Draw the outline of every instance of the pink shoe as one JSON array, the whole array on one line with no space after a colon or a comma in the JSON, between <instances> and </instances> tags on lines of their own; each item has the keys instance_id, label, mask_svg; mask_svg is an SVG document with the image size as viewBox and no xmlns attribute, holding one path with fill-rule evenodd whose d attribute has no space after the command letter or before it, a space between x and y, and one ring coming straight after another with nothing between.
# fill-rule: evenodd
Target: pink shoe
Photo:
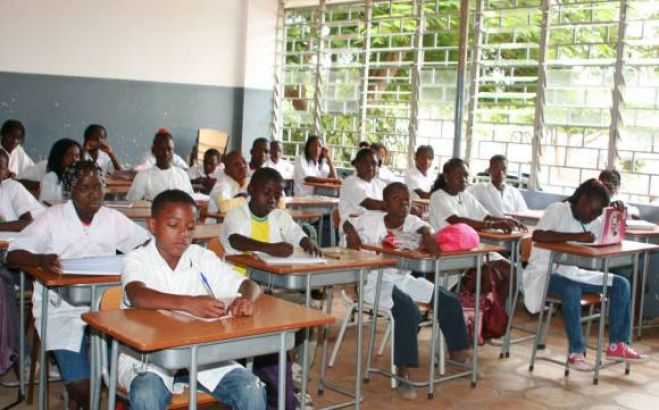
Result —
<instances>
[{"instance_id":1,"label":"pink shoe","mask_svg":"<svg viewBox=\"0 0 659 410\"><path fill-rule=\"evenodd\" d=\"M610 344L608 348L606 353L609 360L632 362L633 363L643 363L649 361L649 357L647 355L641 354L637 352L630 346L623 342L617 342L619 343Z\"/></svg>"},{"instance_id":2,"label":"pink shoe","mask_svg":"<svg viewBox=\"0 0 659 410\"><path fill-rule=\"evenodd\" d=\"M568 367L572 369L583 371L587 371L592 370L592 366L586 363L585 357L583 353L570 353L568 357Z\"/></svg>"}]
</instances>

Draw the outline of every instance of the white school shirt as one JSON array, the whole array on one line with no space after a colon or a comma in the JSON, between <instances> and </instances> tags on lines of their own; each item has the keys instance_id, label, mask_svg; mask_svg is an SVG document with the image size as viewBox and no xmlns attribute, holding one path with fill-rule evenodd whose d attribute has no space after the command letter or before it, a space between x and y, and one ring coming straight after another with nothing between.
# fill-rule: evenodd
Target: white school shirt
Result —
<instances>
[{"instance_id":1,"label":"white school shirt","mask_svg":"<svg viewBox=\"0 0 659 410\"><path fill-rule=\"evenodd\" d=\"M105 152L99 149L98 152L97 158L95 161L96 165L101 169L104 175L107 175L115 171L115 169L110 156ZM88 160L93 160L92 155L85 151L83 159Z\"/></svg>"},{"instance_id":2,"label":"white school shirt","mask_svg":"<svg viewBox=\"0 0 659 410\"><path fill-rule=\"evenodd\" d=\"M143 154L142 158L139 163L133 166L134 171L139 171L153 167L156 165L156 159L151 151L148 151ZM173 153L172 165L187 170L189 167L185 160L178 155L179 154Z\"/></svg>"},{"instance_id":3,"label":"white school shirt","mask_svg":"<svg viewBox=\"0 0 659 410\"><path fill-rule=\"evenodd\" d=\"M326 161L323 161L322 166L320 166L312 161L307 161L303 155L296 158L294 166L294 196L308 196L313 195L314 191L313 187L307 186L305 184L305 178L310 177L328 178L330 171L330 169Z\"/></svg>"},{"instance_id":4,"label":"white school shirt","mask_svg":"<svg viewBox=\"0 0 659 410\"><path fill-rule=\"evenodd\" d=\"M415 302L430 303L433 293L434 287L433 283L424 278L416 278L412 275L410 270L402 270L395 268L385 268L383 272L379 303L379 307L385 309L391 309L393 305L392 294L394 285L410 296ZM368 211L358 217L349 219L363 243L380 244L389 231L384 222L385 213ZM369 273L364 290L364 298L367 303L373 304L375 299L378 270L373 270ZM404 233L415 233L423 227L431 228L426 222L413 215L407 215L400 231Z\"/></svg>"},{"instance_id":5,"label":"white school shirt","mask_svg":"<svg viewBox=\"0 0 659 410\"><path fill-rule=\"evenodd\" d=\"M402 182L402 178L401 178L397 176L387 167L383 165L383 166L379 167L377 177L381 180L387 185L394 182Z\"/></svg>"},{"instance_id":6,"label":"white school shirt","mask_svg":"<svg viewBox=\"0 0 659 410\"><path fill-rule=\"evenodd\" d=\"M550 251L532 247L528 264L523 273L524 302L527 309L532 313L539 312L542 301L545 281L549 266ZM548 230L567 233L578 233L589 231L598 234L601 229L602 220L600 216L590 223L584 225L575 219L569 202L560 202L549 205L535 228L537 230ZM552 272L578 282L594 285L603 285L603 272L582 269L571 265L562 265L554 264ZM608 285L612 285L612 275L608 276Z\"/></svg>"},{"instance_id":7,"label":"white school shirt","mask_svg":"<svg viewBox=\"0 0 659 410\"><path fill-rule=\"evenodd\" d=\"M246 193L249 180L245 182L244 186L242 186L234 179L228 175L223 170L218 172L217 179L209 194L210 198L208 208L208 213L214 213L220 211L220 201L232 199L237 195L241 193Z\"/></svg>"},{"instance_id":8,"label":"white school shirt","mask_svg":"<svg viewBox=\"0 0 659 410\"><path fill-rule=\"evenodd\" d=\"M56 254L61 259L106 256L115 255L117 250L126 253L147 240L151 236L147 231L116 210L105 207L101 207L94 216L89 227L84 227L76 212L72 200L61 204L52 206L43 212L19 234L9 247L8 252L15 250L25 250L35 254ZM59 296L57 291L49 290L50 305L48 309L47 341L46 350L66 350L78 352L80 348L85 326L79 315L90 310L88 306L72 306ZM40 323L42 300L42 287L36 280L32 299L36 330L41 335Z\"/></svg>"},{"instance_id":9,"label":"white school shirt","mask_svg":"<svg viewBox=\"0 0 659 410\"><path fill-rule=\"evenodd\" d=\"M518 189L507 184L503 184L503 191L499 191L490 181L469 186L466 190L473 195L483 206L487 210L489 214L498 217L503 217L513 212L520 212L528 209L523 197Z\"/></svg>"},{"instance_id":10,"label":"white school shirt","mask_svg":"<svg viewBox=\"0 0 659 410\"><path fill-rule=\"evenodd\" d=\"M404 180L410 192L410 199L420 199L419 195L415 191L416 189L429 193L432 189L436 176L429 168L426 175L423 175L416 166L408 169L405 176Z\"/></svg>"},{"instance_id":11,"label":"white school shirt","mask_svg":"<svg viewBox=\"0 0 659 410\"><path fill-rule=\"evenodd\" d=\"M368 198L376 200L383 200L383 191L386 185L383 181L377 178L373 178L370 182L362 179L355 174L348 177L341 184L339 199L339 213L341 221L345 221L351 215L358 215L364 213L367 209L360 205L364 200Z\"/></svg>"},{"instance_id":12,"label":"white school shirt","mask_svg":"<svg viewBox=\"0 0 659 410\"><path fill-rule=\"evenodd\" d=\"M48 160L41 160L35 164L24 169L18 176L19 179L23 179L33 181L41 181L43 177L47 172L47 166Z\"/></svg>"},{"instance_id":13,"label":"white school shirt","mask_svg":"<svg viewBox=\"0 0 659 410\"><path fill-rule=\"evenodd\" d=\"M125 257L122 273L122 286L124 293L121 304L122 309L131 308L130 303L125 292L125 287L132 282L141 282L150 289L167 294L197 296L208 294L199 274L204 273L214 294L218 297L228 296L237 293L245 278L234 271L232 267L221 260L211 251L194 244L190 245L181 256L176 268L172 270L160 254L155 243L152 239L148 244L133 251ZM157 374L163 381L168 390L173 393L182 393L182 386L174 386L174 376L177 371L170 371L151 363L144 365L141 361L123 352L119 355L118 376L119 384L129 390L132 380L144 370ZM198 374L198 380L208 391L213 391L222 378L232 370L243 367L234 361L217 363L214 367L201 369Z\"/></svg>"},{"instance_id":14,"label":"white school shirt","mask_svg":"<svg viewBox=\"0 0 659 410\"><path fill-rule=\"evenodd\" d=\"M181 190L189 194L193 194L193 189L189 178L185 170L175 166L171 166L167 169L163 170L155 166L141 171L136 175L131 187L126 196L126 200L138 200L145 199L151 201L160 193L166 190L175 189Z\"/></svg>"},{"instance_id":15,"label":"white school shirt","mask_svg":"<svg viewBox=\"0 0 659 410\"><path fill-rule=\"evenodd\" d=\"M6 179L0 183L0 219L5 222L10 222L18 220L21 215L29 212L34 219L45 209L22 184L12 179Z\"/></svg>"},{"instance_id":16,"label":"white school shirt","mask_svg":"<svg viewBox=\"0 0 659 410\"><path fill-rule=\"evenodd\" d=\"M296 247L300 246L300 241L307 236L299 225L295 222L291 216L286 210L279 209L275 209L268 215L269 235L268 243L286 242ZM226 255L237 254L242 253L230 246L229 237L233 234L238 234L250 238L252 226L251 220L252 216L248 202L243 205L238 206L231 209L225 216L220 237L221 242Z\"/></svg>"},{"instance_id":17,"label":"white school shirt","mask_svg":"<svg viewBox=\"0 0 659 410\"><path fill-rule=\"evenodd\" d=\"M204 164L199 164L195 165L187 169L187 173L191 181L196 179L204 177L217 178L219 177L220 171L224 170L224 164L220 163L212 173L208 175L205 174L204 169Z\"/></svg>"},{"instance_id":18,"label":"white school shirt","mask_svg":"<svg viewBox=\"0 0 659 410\"><path fill-rule=\"evenodd\" d=\"M265 164L265 167L272 168L276 170L281 174L284 179L292 179L294 174L294 165L288 161L282 158L276 163L271 160L271 158L268 158Z\"/></svg>"},{"instance_id":19,"label":"white school shirt","mask_svg":"<svg viewBox=\"0 0 659 410\"><path fill-rule=\"evenodd\" d=\"M42 178L40 185L39 201L43 202L46 201L55 201L64 199L63 194L63 186L57 175L54 171L47 172Z\"/></svg>"},{"instance_id":20,"label":"white school shirt","mask_svg":"<svg viewBox=\"0 0 659 410\"><path fill-rule=\"evenodd\" d=\"M19 175L27 168L35 164L25 151L22 145L19 144L11 153L8 153L9 158L8 165L8 169L16 175Z\"/></svg>"}]
</instances>

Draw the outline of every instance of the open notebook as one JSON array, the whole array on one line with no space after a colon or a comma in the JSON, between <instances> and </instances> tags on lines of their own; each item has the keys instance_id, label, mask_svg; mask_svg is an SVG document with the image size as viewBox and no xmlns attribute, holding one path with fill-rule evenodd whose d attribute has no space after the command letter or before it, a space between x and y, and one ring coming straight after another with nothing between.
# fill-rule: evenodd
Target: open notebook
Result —
<instances>
[{"instance_id":1,"label":"open notebook","mask_svg":"<svg viewBox=\"0 0 659 410\"><path fill-rule=\"evenodd\" d=\"M626 211L617 209L612 207L605 208L601 217L602 221L600 232L594 232L597 241L589 243L576 242L581 245L594 246L603 246L617 244L623 241L625 234L625 229Z\"/></svg>"},{"instance_id":2,"label":"open notebook","mask_svg":"<svg viewBox=\"0 0 659 410\"><path fill-rule=\"evenodd\" d=\"M114 255L114 256L67 259L62 259L62 274L88 275L121 275L123 263L123 255Z\"/></svg>"},{"instance_id":3,"label":"open notebook","mask_svg":"<svg viewBox=\"0 0 659 410\"><path fill-rule=\"evenodd\" d=\"M278 257L272 256L262 252L255 252L256 256L262 260L266 263L270 265L298 265L319 264L323 264L327 263L327 259L306 254L303 250L299 249L295 249L292 255L288 257Z\"/></svg>"},{"instance_id":4,"label":"open notebook","mask_svg":"<svg viewBox=\"0 0 659 410\"><path fill-rule=\"evenodd\" d=\"M628 229L654 231L659 226L656 224L648 221L642 220L627 220L626 225Z\"/></svg>"}]
</instances>

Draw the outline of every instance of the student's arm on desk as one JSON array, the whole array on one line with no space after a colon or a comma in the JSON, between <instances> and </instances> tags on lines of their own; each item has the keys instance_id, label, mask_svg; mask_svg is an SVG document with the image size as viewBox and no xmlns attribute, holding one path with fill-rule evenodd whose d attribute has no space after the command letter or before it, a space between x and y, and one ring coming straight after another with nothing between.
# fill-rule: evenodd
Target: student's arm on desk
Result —
<instances>
[{"instance_id":1,"label":"student's arm on desk","mask_svg":"<svg viewBox=\"0 0 659 410\"><path fill-rule=\"evenodd\" d=\"M128 283L125 287L125 291L132 306L137 308L152 309L183 310L199 317L206 318L218 318L226 315L226 308L222 302L210 296L203 295L199 296L175 295L161 292L148 288L143 282L136 281Z\"/></svg>"},{"instance_id":2,"label":"student's arm on desk","mask_svg":"<svg viewBox=\"0 0 659 410\"><path fill-rule=\"evenodd\" d=\"M309 177L305 177L304 181L306 182L317 183L334 183L336 184L342 181L338 178L324 178L320 177L308 176Z\"/></svg>"},{"instance_id":3,"label":"student's arm on desk","mask_svg":"<svg viewBox=\"0 0 659 410\"><path fill-rule=\"evenodd\" d=\"M25 250L18 249L10 251L7 255L7 264L10 266L39 267L48 272L55 274L61 274L61 262L57 254L35 254Z\"/></svg>"},{"instance_id":4,"label":"student's arm on desk","mask_svg":"<svg viewBox=\"0 0 659 410\"><path fill-rule=\"evenodd\" d=\"M425 226L418 229L417 233L421 234L422 240L420 249L426 251L432 255L439 256L439 251L436 240L435 240L429 227Z\"/></svg>"},{"instance_id":5,"label":"student's arm on desk","mask_svg":"<svg viewBox=\"0 0 659 410\"><path fill-rule=\"evenodd\" d=\"M237 317L244 316L249 316L253 315L254 309L254 302L261 296L261 289L254 281L247 279L244 280L239 289L242 296L234 301L229 308L232 315Z\"/></svg>"},{"instance_id":6,"label":"student's arm on desk","mask_svg":"<svg viewBox=\"0 0 659 410\"><path fill-rule=\"evenodd\" d=\"M0 223L0 231L6 231L19 232L29 224L33 220L32 216L30 212L27 212L21 215L17 221L7 222Z\"/></svg>"},{"instance_id":7,"label":"student's arm on desk","mask_svg":"<svg viewBox=\"0 0 659 410\"><path fill-rule=\"evenodd\" d=\"M485 217L484 221L479 221L455 215L451 215L445 220L451 224L460 223L467 224L476 230L489 229L498 229L503 231L509 233L516 229L526 231L527 229L524 225L513 219L509 218L500 218L489 215Z\"/></svg>"},{"instance_id":8,"label":"student's arm on desk","mask_svg":"<svg viewBox=\"0 0 659 410\"><path fill-rule=\"evenodd\" d=\"M244 252L252 252L257 251L264 252L270 255L278 257L287 257L291 255L294 249L292 245L286 242L270 243L258 241L239 234L234 233L229 236L229 244L236 250Z\"/></svg>"},{"instance_id":9,"label":"student's arm on desk","mask_svg":"<svg viewBox=\"0 0 659 410\"><path fill-rule=\"evenodd\" d=\"M343 225L343 230L346 235L346 244L347 248L351 249L360 250L362 242L360 237L355 228L349 221L345 221Z\"/></svg>"},{"instance_id":10,"label":"student's arm on desk","mask_svg":"<svg viewBox=\"0 0 659 410\"><path fill-rule=\"evenodd\" d=\"M533 233L532 240L538 242L561 242L572 241L583 242L590 243L595 241L595 235L591 232L583 232L571 233L559 232L548 230L542 230L536 229Z\"/></svg>"}]
</instances>

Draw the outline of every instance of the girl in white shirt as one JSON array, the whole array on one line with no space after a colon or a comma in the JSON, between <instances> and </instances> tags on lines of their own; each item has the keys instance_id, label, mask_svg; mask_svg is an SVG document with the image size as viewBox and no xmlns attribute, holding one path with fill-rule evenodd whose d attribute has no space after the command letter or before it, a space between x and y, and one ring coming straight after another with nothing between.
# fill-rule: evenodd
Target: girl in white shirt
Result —
<instances>
[{"instance_id":1,"label":"girl in white shirt","mask_svg":"<svg viewBox=\"0 0 659 410\"><path fill-rule=\"evenodd\" d=\"M294 169L294 190L295 196L308 196L314 193L313 187L306 186L304 182L338 182L336 170L333 164L330 147L325 145L323 139L318 136L310 136L307 140L304 149L304 155L296 158Z\"/></svg>"},{"instance_id":2,"label":"girl in white shirt","mask_svg":"<svg viewBox=\"0 0 659 410\"><path fill-rule=\"evenodd\" d=\"M386 185L382 180L376 178L377 172L377 160L374 152L369 147L359 150L352 164L355 168L355 173L344 180L340 189L339 212L341 221L345 221L351 216L355 216L361 214L367 210L384 211L383 191Z\"/></svg>"},{"instance_id":3,"label":"girl in white shirt","mask_svg":"<svg viewBox=\"0 0 659 410\"><path fill-rule=\"evenodd\" d=\"M8 160L8 156L6 152L0 150L0 231L20 231L26 226L39 214L44 210L43 206L29 193L21 183L9 178Z\"/></svg>"},{"instance_id":4,"label":"girl in white shirt","mask_svg":"<svg viewBox=\"0 0 659 410\"><path fill-rule=\"evenodd\" d=\"M402 178L398 177L385 165L387 158L388 153L386 148L383 144L379 143L373 143L370 148L375 152L378 159L378 178L387 184L387 185L394 182L400 182Z\"/></svg>"},{"instance_id":5,"label":"girl in white shirt","mask_svg":"<svg viewBox=\"0 0 659 410\"><path fill-rule=\"evenodd\" d=\"M46 170L48 171L43 177L41 181L39 200L42 202L46 201L66 199L70 193L70 173L75 163L79 161L82 151L80 144L73 140L67 138L58 140L54 143L50 151Z\"/></svg>"},{"instance_id":6,"label":"girl in white shirt","mask_svg":"<svg viewBox=\"0 0 659 410\"><path fill-rule=\"evenodd\" d=\"M598 179L605 187L609 193L612 203L620 202L620 206L627 208L627 219L640 219L640 212L638 208L627 204L622 200L617 197L621 184L621 174L617 170L614 169L610 170L603 170L599 175Z\"/></svg>"},{"instance_id":7,"label":"girl in white shirt","mask_svg":"<svg viewBox=\"0 0 659 410\"><path fill-rule=\"evenodd\" d=\"M0 130L2 148L9 154L9 169L13 177L14 176L19 176L27 168L35 164L34 163L24 150L22 144L25 138L25 129L22 123L17 120L10 119L5 122Z\"/></svg>"},{"instance_id":8,"label":"girl in white shirt","mask_svg":"<svg viewBox=\"0 0 659 410\"><path fill-rule=\"evenodd\" d=\"M547 208L533 233L533 240L537 242L562 242L567 241L592 242L597 239L592 232L598 232L602 222L600 217L604 208L609 206L610 200L609 194L602 183L593 178L582 183L571 197L564 202L554 203ZM603 283L603 273L579 268L571 265L554 264L550 273L547 294L561 298L564 323L569 345L568 367L584 370L592 369L585 360L586 347L581 328L581 297L583 293L601 294ZM609 318L609 344L606 357L611 360L633 362L643 362L648 360L647 356L635 352L631 347L630 324L631 294L628 280L616 274L609 273L608 280ZM533 314L540 310L547 280L550 251L533 247L531 253L529 262L523 274L524 300L526 306Z\"/></svg>"},{"instance_id":9,"label":"girl in white shirt","mask_svg":"<svg viewBox=\"0 0 659 410\"><path fill-rule=\"evenodd\" d=\"M187 170L188 175L193 185L201 185L202 189L201 192L208 195L218 178L220 173L224 169L224 165L221 162L222 156L218 150L214 148L210 148L204 152L203 163L195 165Z\"/></svg>"},{"instance_id":10,"label":"girl in white shirt","mask_svg":"<svg viewBox=\"0 0 659 410\"><path fill-rule=\"evenodd\" d=\"M421 145L416 150L414 159L415 163L407 172L405 176L405 183L410 190L412 199L426 199L430 198L432 187L435 177L431 169L434 158L434 151L431 145Z\"/></svg>"},{"instance_id":11,"label":"girl in white shirt","mask_svg":"<svg viewBox=\"0 0 659 410\"><path fill-rule=\"evenodd\" d=\"M87 127L84 132L84 141L83 146L85 159L90 159L94 161L104 173L106 175L110 174L115 171L121 171L121 165L114 154L111 146L107 142L107 131L102 125L92 124Z\"/></svg>"},{"instance_id":12,"label":"girl in white shirt","mask_svg":"<svg viewBox=\"0 0 659 410\"><path fill-rule=\"evenodd\" d=\"M103 206L104 186L100 170L92 161L79 161L73 172L71 200L49 208L28 225L8 247L7 262L9 266L37 267L54 274L62 274L62 259L107 256L115 255L119 251L126 253L149 239L149 233L119 212ZM33 313L36 324L40 324L42 303L49 303L45 344L47 350L53 352L68 393L71 408L89 408L89 380L90 374L87 344L84 339L85 325L79 315L88 311L90 307L69 305L55 290L48 291L48 300L42 300L42 287L36 282L33 294ZM37 326L37 332L43 338L41 326Z\"/></svg>"}]
</instances>

